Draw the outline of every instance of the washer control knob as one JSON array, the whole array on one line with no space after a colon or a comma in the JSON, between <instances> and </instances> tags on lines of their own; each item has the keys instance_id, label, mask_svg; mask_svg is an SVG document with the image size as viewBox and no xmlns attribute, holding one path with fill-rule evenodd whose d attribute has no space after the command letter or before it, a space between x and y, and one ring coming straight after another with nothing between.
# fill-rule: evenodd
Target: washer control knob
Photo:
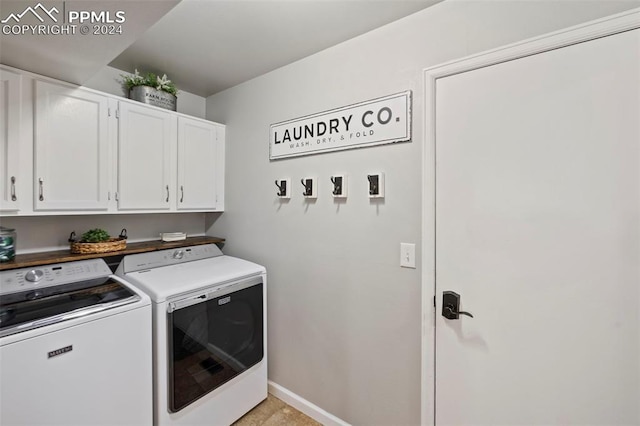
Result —
<instances>
[{"instance_id":1,"label":"washer control knob","mask_svg":"<svg viewBox=\"0 0 640 426\"><path fill-rule=\"evenodd\" d=\"M182 250L176 250L173 254L173 258L176 259L182 259L184 255L184 251Z\"/></svg>"},{"instance_id":2,"label":"washer control knob","mask_svg":"<svg viewBox=\"0 0 640 426\"><path fill-rule=\"evenodd\" d=\"M33 282L37 282L43 278L44 274L45 273L41 270L34 270L36 269L28 271L25 275L25 279L28 281Z\"/></svg>"}]
</instances>

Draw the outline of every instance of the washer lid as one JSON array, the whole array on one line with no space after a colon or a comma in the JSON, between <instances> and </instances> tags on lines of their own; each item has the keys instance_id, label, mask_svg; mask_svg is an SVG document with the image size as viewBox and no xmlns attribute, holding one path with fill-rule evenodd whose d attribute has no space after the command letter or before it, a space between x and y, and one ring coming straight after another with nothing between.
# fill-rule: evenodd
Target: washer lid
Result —
<instances>
[{"instance_id":1,"label":"washer lid","mask_svg":"<svg viewBox=\"0 0 640 426\"><path fill-rule=\"evenodd\" d=\"M111 277L102 277L84 281L74 282L56 286L47 286L39 288L28 288L17 292L0 295L0 337L54 324L71 319L81 317L141 300L140 296Z\"/></svg>"},{"instance_id":2,"label":"washer lid","mask_svg":"<svg viewBox=\"0 0 640 426\"><path fill-rule=\"evenodd\" d=\"M160 303L194 291L265 273L266 269L262 266L245 260L229 256L223 255L215 257L127 273L117 272L127 281L147 293L154 302Z\"/></svg>"}]
</instances>

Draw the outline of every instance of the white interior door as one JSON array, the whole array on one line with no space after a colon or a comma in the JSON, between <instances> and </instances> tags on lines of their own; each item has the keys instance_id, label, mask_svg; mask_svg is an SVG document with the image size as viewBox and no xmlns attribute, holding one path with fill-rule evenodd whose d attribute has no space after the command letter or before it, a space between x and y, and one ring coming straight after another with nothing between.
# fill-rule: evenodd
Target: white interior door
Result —
<instances>
[{"instance_id":1,"label":"white interior door","mask_svg":"<svg viewBox=\"0 0 640 426\"><path fill-rule=\"evenodd\" d=\"M436 253L435 424L443 425L640 425L640 30L634 30L439 79L436 83ZM473 314L452 321L441 316L443 292L449 290L461 294L460 310Z\"/></svg>"}]
</instances>

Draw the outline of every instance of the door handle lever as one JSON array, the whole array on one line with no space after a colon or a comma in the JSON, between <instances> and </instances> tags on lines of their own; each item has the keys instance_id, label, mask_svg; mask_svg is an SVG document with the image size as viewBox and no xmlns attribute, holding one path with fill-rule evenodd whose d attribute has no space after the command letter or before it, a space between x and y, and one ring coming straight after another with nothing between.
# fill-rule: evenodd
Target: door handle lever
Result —
<instances>
[{"instance_id":1,"label":"door handle lever","mask_svg":"<svg viewBox=\"0 0 640 426\"><path fill-rule=\"evenodd\" d=\"M442 316L450 320L458 320L460 315L465 315L472 318L474 317L471 313L459 310L460 302L460 295L452 291L443 291L442 308Z\"/></svg>"},{"instance_id":2,"label":"door handle lever","mask_svg":"<svg viewBox=\"0 0 640 426\"><path fill-rule=\"evenodd\" d=\"M455 319L453 318L454 316L456 320L459 315L465 315L470 317L473 318L473 316L471 313L464 311L456 311L454 306L450 305L448 305L443 308L443 315L446 317L450 319Z\"/></svg>"}]
</instances>

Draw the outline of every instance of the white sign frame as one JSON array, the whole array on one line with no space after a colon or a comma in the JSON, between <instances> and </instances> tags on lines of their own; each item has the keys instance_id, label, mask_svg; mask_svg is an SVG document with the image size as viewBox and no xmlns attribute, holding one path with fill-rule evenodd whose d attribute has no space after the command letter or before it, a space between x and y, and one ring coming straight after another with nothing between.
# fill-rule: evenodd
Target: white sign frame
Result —
<instances>
[{"instance_id":1,"label":"white sign frame","mask_svg":"<svg viewBox=\"0 0 640 426\"><path fill-rule=\"evenodd\" d=\"M412 118L411 114L412 102L412 90L394 94L274 124L270 125L270 160L286 158L344 150L379 145L411 141Z\"/></svg>"}]
</instances>

